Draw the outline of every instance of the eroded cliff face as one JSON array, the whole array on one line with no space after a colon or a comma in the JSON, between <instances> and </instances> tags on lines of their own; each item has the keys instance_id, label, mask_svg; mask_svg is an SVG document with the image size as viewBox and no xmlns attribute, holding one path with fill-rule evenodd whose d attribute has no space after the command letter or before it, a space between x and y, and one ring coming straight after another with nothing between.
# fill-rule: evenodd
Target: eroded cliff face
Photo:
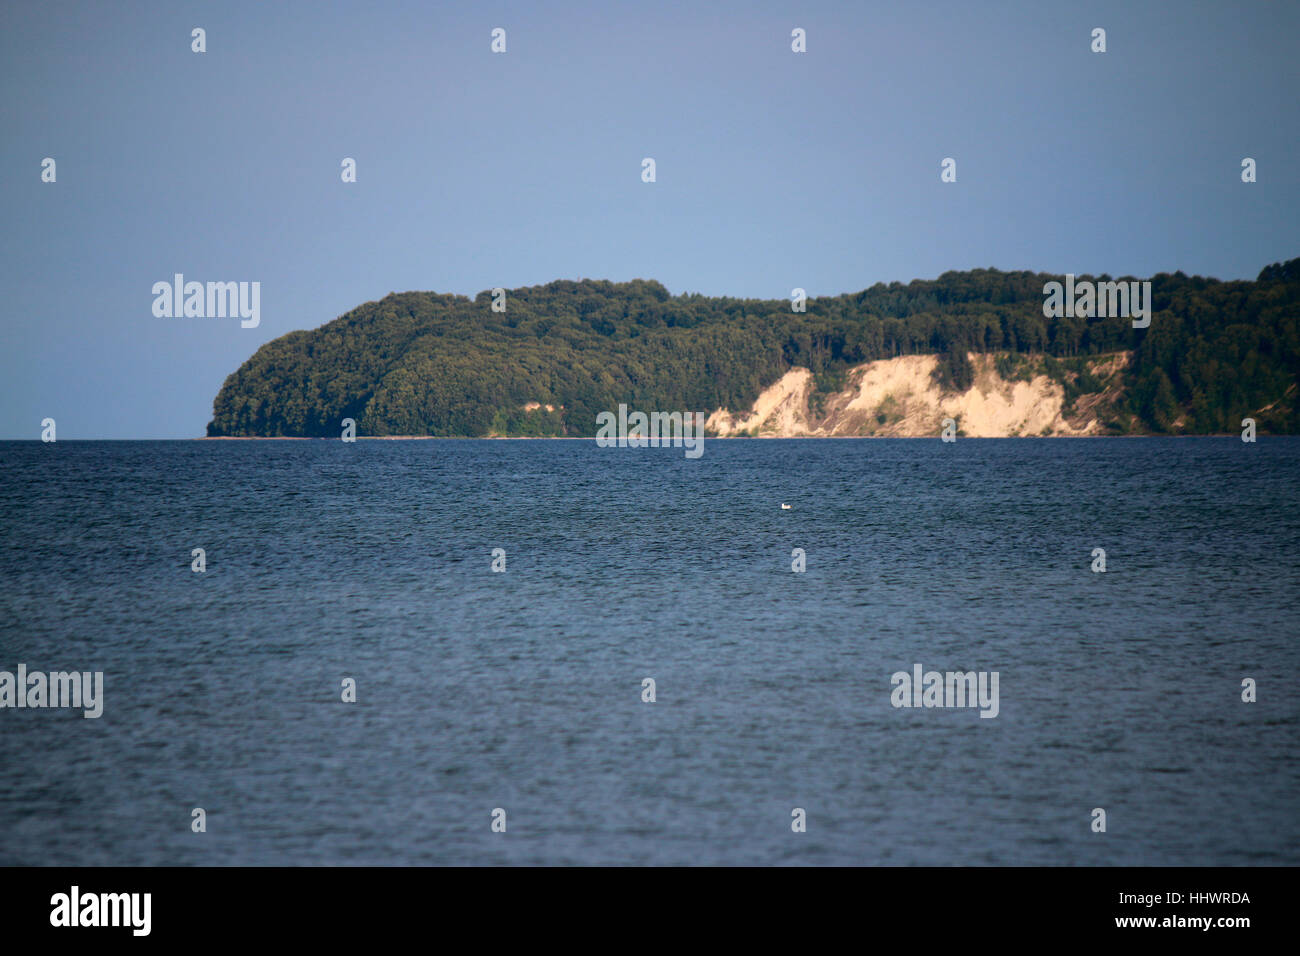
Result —
<instances>
[{"instance_id":1,"label":"eroded cliff face","mask_svg":"<svg viewBox=\"0 0 1300 956\"><path fill-rule=\"evenodd\" d=\"M944 390L935 379L938 356L913 355L871 362L850 369L842 391L815 394L813 375L807 368L794 368L765 390L747 412L717 409L707 418L706 429L723 437L747 433L761 437L930 437L940 435L945 417L954 419L961 434L971 437L1074 436L1106 434L1104 423L1120 390L1120 378L1131 356L1124 352L1089 358L1086 368L1101 386L1100 390L1078 395L1068 408L1064 382L1045 374L1043 360L1025 357L1002 358L1010 378L1000 375L998 355L968 353L975 373L972 386L964 392ZM1075 381L1074 373L1064 373L1064 381Z\"/></svg>"}]
</instances>

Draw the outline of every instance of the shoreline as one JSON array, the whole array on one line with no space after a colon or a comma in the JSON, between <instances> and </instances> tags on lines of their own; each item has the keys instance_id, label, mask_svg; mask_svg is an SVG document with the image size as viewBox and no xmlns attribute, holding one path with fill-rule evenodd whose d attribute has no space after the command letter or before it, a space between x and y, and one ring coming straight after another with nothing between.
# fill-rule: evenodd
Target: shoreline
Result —
<instances>
[{"instance_id":1,"label":"shoreline","mask_svg":"<svg viewBox=\"0 0 1300 956\"><path fill-rule=\"evenodd\" d=\"M976 440L1095 440L1153 438L1178 439L1205 438L1241 438L1238 432L1225 433L1185 434L1062 435L1032 436L958 436L961 441ZM564 441L591 442L596 440L596 436L448 436L424 435L363 436L357 435L355 441ZM705 435L703 441L761 441L806 440L825 441L848 440L895 441L931 441L939 439L938 435L914 436L837 435L827 436L807 435L713 436ZM192 439L117 439L125 440L257 441L342 441L342 438L319 436L200 436ZM1262 434L1258 437L1296 437L1282 434ZM674 447L666 442L660 445L647 447Z\"/></svg>"}]
</instances>

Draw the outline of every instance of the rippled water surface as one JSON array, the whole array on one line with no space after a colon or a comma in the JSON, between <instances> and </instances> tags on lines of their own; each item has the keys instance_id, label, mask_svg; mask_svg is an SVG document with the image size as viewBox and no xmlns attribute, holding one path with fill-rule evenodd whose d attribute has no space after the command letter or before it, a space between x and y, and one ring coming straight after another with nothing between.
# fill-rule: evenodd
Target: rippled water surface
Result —
<instances>
[{"instance_id":1,"label":"rippled water surface","mask_svg":"<svg viewBox=\"0 0 1300 956\"><path fill-rule=\"evenodd\" d=\"M103 670L105 713L96 721L69 710L0 709L0 864L1235 864L1300 862L1300 612L1300 439L1222 439L710 441L697 461L674 449L604 449L579 441L359 441L0 443L0 670ZM891 707L891 673L924 669L998 671L1000 713ZM190 832L191 808L207 809L207 833ZM807 809L807 833L790 832L793 807ZM1106 808L1107 833L1090 832L1093 807ZM1258 703L1240 701L1244 677L1258 681ZM340 701L343 678L356 679L358 703ZM791 573L791 549L806 550L807 572ZM490 832L495 807L507 810L507 833ZM194 547L206 549L207 572L190 571ZM1107 573L1089 570L1096 547L1106 549ZM494 547L506 551L506 573L490 572ZM656 680L657 702L641 702L644 677Z\"/></svg>"}]
</instances>

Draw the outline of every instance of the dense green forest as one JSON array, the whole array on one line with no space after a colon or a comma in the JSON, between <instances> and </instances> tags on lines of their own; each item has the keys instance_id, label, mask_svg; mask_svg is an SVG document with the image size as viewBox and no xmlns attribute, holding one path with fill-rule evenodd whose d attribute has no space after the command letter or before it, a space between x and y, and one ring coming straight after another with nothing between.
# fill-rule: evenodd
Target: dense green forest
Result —
<instances>
[{"instance_id":1,"label":"dense green forest","mask_svg":"<svg viewBox=\"0 0 1300 956\"><path fill-rule=\"evenodd\" d=\"M356 419L358 435L595 435L597 413L624 404L646 410L748 409L761 390L794 366L810 368L822 393L841 388L848 368L863 362L913 353L939 354L942 384L964 390L972 377L967 351L1025 353L1047 357L1050 367L1078 366L1078 357L1131 349L1120 405L1127 432L1204 434L1240 431L1242 417L1254 416L1261 432L1300 433L1296 396L1300 369L1300 258L1265 268L1255 281L1223 281L1174 273L1153 275L1150 328L1135 330L1125 318L1044 318L1044 284L1063 276L986 269L945 273L936 279L875 285L858 293L808 299L806 313L793 313L790 301L671 294L658 281L560 281L506 292L506 312L494 312L489 291L473 298L424 292L393 293L311 331L293 332L266 344L227 379L217 396L208 436L339 436L343 417ZM1110 276L1079 276L1105 282Z\"/></svg>"}]
</instances>

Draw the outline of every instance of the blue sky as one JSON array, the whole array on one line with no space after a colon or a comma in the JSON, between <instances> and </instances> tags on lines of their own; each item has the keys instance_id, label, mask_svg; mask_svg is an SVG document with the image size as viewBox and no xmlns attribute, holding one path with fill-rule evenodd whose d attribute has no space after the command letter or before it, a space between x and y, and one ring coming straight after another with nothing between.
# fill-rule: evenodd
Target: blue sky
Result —
<instances>
[{"instance_id":1,"label":"blue sky","mask_svg":"<svg viewBox=\"0 0 1300 956\"><path fill-rule=\"evenodd\" d=\"M317 325L395 290L474 293L569 278L658 278L673 292L776 298L799 286L818 296L975 267L1147 275L1163 270L1252 279L1264 264L1300 256L1299 4L1277 0L1222 2L626 3L5 3L0 12L0 242L0 438L39 439L42 418L56 418L59 439L200 437L223 379L267 340ZM244 330L236 319L156 319L151 286L179 272L196 281L260 281L261 326ZM1258 183L1240 182L1240 160L1257 159ZM957 183L939 182L942 158L957 159ZM340 182L342 158L357 159L358 183ZM507 30L507 53L489 52L492 28ZM1089 51L1092 28L1107 29L1107 53ZM807 30L807 54L790 52L792 28ZM192 28L206 29L207 53L190 52ZM41 160L57 160L57 183L41 183ZM641 182L641 159L656 159L657 183Z\"/></svg>"}]
</instances>

